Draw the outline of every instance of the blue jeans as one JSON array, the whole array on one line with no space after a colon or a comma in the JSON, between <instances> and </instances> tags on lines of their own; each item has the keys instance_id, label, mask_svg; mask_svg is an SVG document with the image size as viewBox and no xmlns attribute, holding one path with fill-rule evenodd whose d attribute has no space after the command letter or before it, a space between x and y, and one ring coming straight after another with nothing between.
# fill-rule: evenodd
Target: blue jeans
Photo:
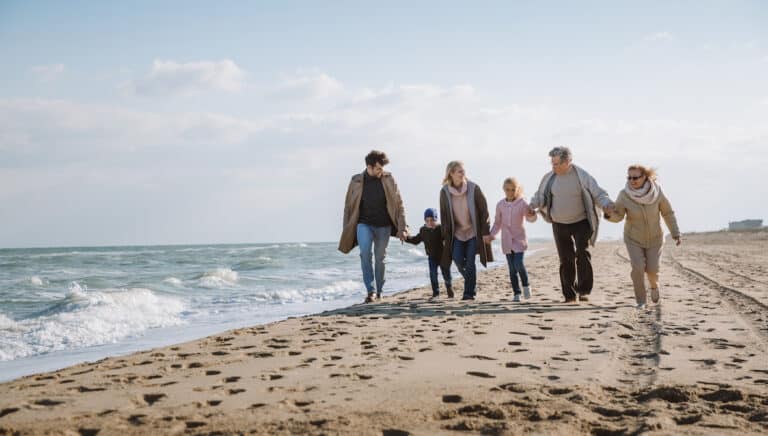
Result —
<instances>
[{"instance_id":1,"label":"blue jeans","mask_svg":"<svg viewBox=\"0 0 768 436\"><path fill-rule=\"evenodd\" d=\"M519 295L521 292L520 284L518 280L518 274L523 286L525 287L529 286L528 274L523 261L524 256L524 252L514 253L516 252L512 252L506 255L509 269L511 284L515 294Z\"/></svg>"},{"instance_id":2,"label":"blue jeans","mask_svg":"<svg viewBox=\"0 0 768 436\"><path fill-rule=\"evenodd\" d=\"M459 271L465 280L464 285L464 297L474 297L476 293L476 270L475 259L477 251L477 238L475 237L465 241L461 241L455 238L453 242L452 257Z\"/></svg>"},{"instance_id":3,"label":"blue jeans","mask_svg":"<svg viewBox=\"0 0 768 436\"><path fill-rule=\"evenodd\" d=\"M363 279L366 290L369 294L374 292L374 267L372 262L375 258L375 289L377 293L381 293L384 285L385 265L384 261L392 227L388 226L379 227L360 223L357 226L357 239L359 246Z\"/></svg>"},{"instance_id":4,"label":"blue jeans","mask_svg":"<svg viewBox=\"0 0 768 436\"><path fill-rule=\"evenodd\" d=\"M451 276L450 267L444 269L440 264L440 260L429 257L428 260L429 264L429 268L430 280L434 296L439 295L438 268L440 268L445 284L447 288L451 288L452 277Z\"/></svg>"}]
</instances>

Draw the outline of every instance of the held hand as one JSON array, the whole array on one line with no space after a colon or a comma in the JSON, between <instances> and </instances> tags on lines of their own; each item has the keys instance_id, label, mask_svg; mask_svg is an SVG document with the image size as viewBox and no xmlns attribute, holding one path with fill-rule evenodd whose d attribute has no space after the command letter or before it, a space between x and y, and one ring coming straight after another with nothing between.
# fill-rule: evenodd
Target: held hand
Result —
<instances>
[{"instance_id":1,"label":"held hand","mask_svg":"<svg viewBox=\"0 0 768 436\"><path fill-rule=\"evenodd\" d=\"M613 215L615 212L615 208L613 204L609 204L611 205L606 206L603 210L606 215L609 216Z\"/></svg>"},{"instance_id":2,"label":"held hand","mask_svg":"<svg viewBox=\"0 0 768 436\"><path fill-rule=\"evenodd\" d=\"M482 236L484 243L488 244L489 243L493 240L493 237L489 235Z\"/></svg>"},{"instance_id":3,"label":"held hand","mask_svg":"<svg viewBox=\"0 0 768 436\"><path fill-rule=\"evenodd\" d=\"M398 233L398 240L399 238L401 242L404 242L408 236L408 234L407 230L404 230Z\"/></svg>"},{"instance_id":4,"label":"held hand","mask_svg":"<svg viewBox=\"0 0 768 436\"><path fill-rule=\"evenodd\" d=\"M681 237L679 236L675 237L672 238L676 241L676 246L680 246L682 242Z\"/></svg>"}]
</instances>

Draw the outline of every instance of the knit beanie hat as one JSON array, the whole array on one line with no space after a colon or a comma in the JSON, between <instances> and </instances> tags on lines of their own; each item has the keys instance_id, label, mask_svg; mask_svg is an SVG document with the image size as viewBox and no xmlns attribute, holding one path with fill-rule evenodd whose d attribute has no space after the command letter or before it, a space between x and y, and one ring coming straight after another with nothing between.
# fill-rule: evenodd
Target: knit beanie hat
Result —
<instances>
[{"instance_id":1,"label":"knit beanie hat","mask_svg":"<svg viewBox=\"0 0 768 436\"><path fill-rule=\"evenodd\" d=\"M424 212L424 219L430 217L436 220L438 219L438 215L437 211L433 208L427 208Z\"/></svg>"}]
</instances>

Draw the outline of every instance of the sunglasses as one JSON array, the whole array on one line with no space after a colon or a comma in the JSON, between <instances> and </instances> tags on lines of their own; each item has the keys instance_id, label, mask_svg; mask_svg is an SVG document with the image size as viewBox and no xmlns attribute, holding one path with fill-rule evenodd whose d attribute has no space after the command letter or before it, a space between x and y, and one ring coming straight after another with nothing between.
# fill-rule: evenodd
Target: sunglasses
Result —
<instances>
[{"instance_id":1,"label":"sunglasses","mask_svg":"<svg viewBox=\"0 0 768 436\"><path fill-rule=\"evenodd\" d=\"M627 180L631 180L632 181L640 179L641 179L645 176L640 175L642 176L627 176Z\"/></svg>"}]
</instances>

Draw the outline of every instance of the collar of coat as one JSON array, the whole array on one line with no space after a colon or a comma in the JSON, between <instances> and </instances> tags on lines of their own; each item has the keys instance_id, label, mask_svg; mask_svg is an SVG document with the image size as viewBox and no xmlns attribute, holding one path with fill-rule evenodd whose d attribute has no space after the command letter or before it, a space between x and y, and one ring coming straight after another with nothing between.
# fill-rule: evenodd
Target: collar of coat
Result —
<instances>
[{"instance_id":1,"label":"collar of coat","mask_svg":"<svg viewBox=\"0 0 768 436\"><path fill-rule=\"evenodd\" d=\"M355 177L361 181L363 180L367 171L368 170L364 170L360 173ZM391 173L386 171L384 171L382 175L382 179L385 177L391 177Z\"/></svg>"}]
</instances>

